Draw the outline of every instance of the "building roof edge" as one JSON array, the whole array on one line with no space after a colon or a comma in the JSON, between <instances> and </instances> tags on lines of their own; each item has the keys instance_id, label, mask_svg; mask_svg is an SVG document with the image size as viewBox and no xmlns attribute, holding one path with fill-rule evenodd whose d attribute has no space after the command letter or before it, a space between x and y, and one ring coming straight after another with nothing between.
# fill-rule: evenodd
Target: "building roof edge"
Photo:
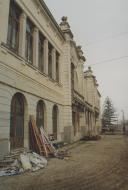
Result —
<instances>
[{"instance_id":1,"label":"building roof edge","mask_svg":"<svg viewBox=\"0 0 128 190\"><path fill-rule=\"evenodd\" d=\"M39 2L40 2L42 6L45 10L47 14L51 19L58 31L62 38L65 40L65 38L59 26L59 25L52 14L48 7L44 1L45 0L39 0Z\"/></svg>"}]
</instances>

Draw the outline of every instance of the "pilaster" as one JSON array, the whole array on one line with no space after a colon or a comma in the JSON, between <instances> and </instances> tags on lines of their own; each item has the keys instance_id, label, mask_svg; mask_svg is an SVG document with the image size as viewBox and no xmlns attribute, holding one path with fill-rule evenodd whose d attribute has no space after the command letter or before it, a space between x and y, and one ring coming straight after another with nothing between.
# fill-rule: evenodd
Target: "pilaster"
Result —
<instances>
[{"instance_id":1,"label":"pilaster","mask_svg":"<svg viewBox=\"0 0 128 190\"><path fill-rule=\"evenodd\" d=\"M46 38L44 41L44 72L47 76L48 74L48 40Z\"/></svg>"},{"instance_id":2,"label":"pilaster","mask_svg":"<svg viewBox=\"0 0 128 190\"><path fill-rule=\"evenodd\" d=\"M53 63L52 68L52 77L55 81L56 79L56 51L54 47L52 50L52 65Z\"/></svg>"}]
</instances>

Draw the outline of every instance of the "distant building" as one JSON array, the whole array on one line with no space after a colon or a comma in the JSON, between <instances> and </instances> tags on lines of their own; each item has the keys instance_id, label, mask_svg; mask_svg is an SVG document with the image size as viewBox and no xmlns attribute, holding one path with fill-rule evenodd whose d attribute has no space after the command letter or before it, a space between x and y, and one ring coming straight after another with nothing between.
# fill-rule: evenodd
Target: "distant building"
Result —
<instances>
[{"instance_id":1,"label":"distant building","mask_svg":"<svg viewBox=\"0 0 128 190\"><path fill-rule=\"evenodd\" d=\"M67 21L67 17L63 17L59 27L57 23L43 0L34 1L30 0L0 0L0 21L1 25L0 30L0 154L3 155L16 148L25 147L29 148L29 126L28 124L30 115L34 115L38 127L43 126L48 135L53 134L55 139L59 141L72 142L78 140L83 136L88 135L97 135L100 131L100 94L98 90L98 85L95 77L94 77L90 68L84 73L83 71L85 60L81 46L77 46L73 38L73 34Z\"/></svg>"}]
</instances>

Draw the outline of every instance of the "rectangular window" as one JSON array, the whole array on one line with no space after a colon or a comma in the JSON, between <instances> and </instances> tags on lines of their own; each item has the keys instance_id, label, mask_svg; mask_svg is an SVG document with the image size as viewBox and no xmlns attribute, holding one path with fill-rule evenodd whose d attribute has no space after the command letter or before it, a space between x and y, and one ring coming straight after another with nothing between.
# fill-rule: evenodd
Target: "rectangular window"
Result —
<instances>
[{"instance_id":1,"label":"rectangular window","mask_svg":"<svg viewBox=\"0 0 128 190\"><path fill-rule=\"evenodd\" d=\"M12 0L10 2L9 20L8 27L8 31L7 44L13 51L18 52L19 44L19 36L20 20L20 16L22 12L15 2Z\"/></svg>"},{"instance_id":2,"label":"rectangular window","mask_svg":"<svg viewBox=\"0 0 128 190\"><path fill-rule=\"evenodd\" d=\"M28 19L27 18L26 27L26 58L29 64L32 64L33 60L33 36L34 26L32 22Z\"/></svg>"},{"instance_id":3,"label":"rectangular window","mask_svg":"<svg viewBox=\"0 0 128 190\"><path fill-rule=\"evenodd\" d=\"M44 39L45 39L43 35L40 33L39 34L39 70L42 72L44 72Z\"/></svg>"},{"instance_id":4,"label":"rectangular window","mask_svg":"<svg viewBox=\"0 0 128 190\"><path fill-rule=\"evenodd\" d=\"M58 52L56 52L56 81L59 82L59 60L60 56Z\"/></svg>"},{"instance_id":5,"label":"rectangular window","mask_svg":"<svg viewBox=\"0 0 128 190\"><path fill-rule=\"evenodd\" d=\"M52 50L53 48L51 44L49 42L48 44L48 74L51 79L52 77Z\"/></svg>"}]
</instances>

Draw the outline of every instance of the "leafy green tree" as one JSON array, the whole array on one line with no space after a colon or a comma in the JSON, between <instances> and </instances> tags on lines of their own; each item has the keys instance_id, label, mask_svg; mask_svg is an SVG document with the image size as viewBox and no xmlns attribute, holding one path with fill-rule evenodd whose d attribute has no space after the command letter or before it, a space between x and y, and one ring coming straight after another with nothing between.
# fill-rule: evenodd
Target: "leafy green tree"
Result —
<instances>
[{"instance_id":1,"label":"leafy green tree","mask_svg":"<svg viewBox=\"0 0 128 190\"><path fill-rule=\"evenodd\" d=\"M108 96L105 100L103 108L102 121L102 129L109 131L115 132L113 131L116 129L117 123L117 116L116 111L114 107L112 102Z\"/></svg>"}]
</instances>

